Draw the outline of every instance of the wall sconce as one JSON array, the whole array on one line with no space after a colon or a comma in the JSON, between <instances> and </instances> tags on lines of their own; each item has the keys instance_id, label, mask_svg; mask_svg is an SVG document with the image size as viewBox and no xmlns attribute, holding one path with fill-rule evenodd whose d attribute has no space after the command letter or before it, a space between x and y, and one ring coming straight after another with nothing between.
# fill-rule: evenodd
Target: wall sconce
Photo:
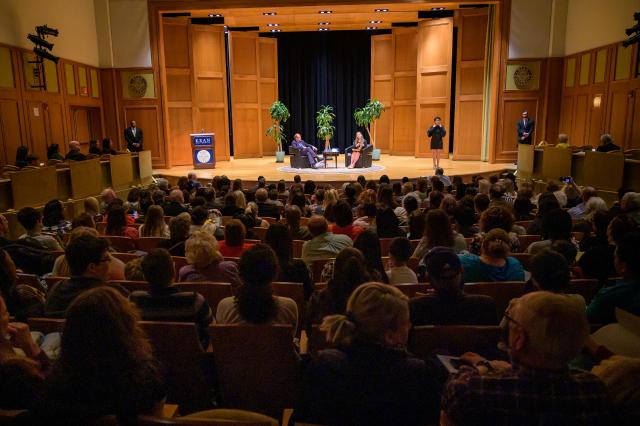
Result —
<instances>
[{"instance_id":1,"label":"wall sconce","mask_svg":"<svg viewBox=\"0 0 640 426\"><path fill-rule=\"evenodd\" d=\"M598 95L593 98L593 107L595 108L599 108L601 107L602 97L601 95Z\"/></svg>"}]
</instances>

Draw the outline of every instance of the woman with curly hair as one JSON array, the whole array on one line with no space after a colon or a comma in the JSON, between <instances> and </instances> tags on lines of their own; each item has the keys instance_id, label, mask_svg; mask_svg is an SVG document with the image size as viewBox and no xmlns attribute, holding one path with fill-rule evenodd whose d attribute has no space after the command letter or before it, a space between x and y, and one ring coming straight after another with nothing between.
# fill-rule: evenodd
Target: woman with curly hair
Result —
<instances>
[{"instance_id":1,"label":"woman with curly hair","mask_svg":"<svg viewBox=\"0 0 640 426\"><path fill-rule=\"evenodd\" d=\"M520 242L517 233L513 232L514 222L514 215L504 207L496 206L487 209L481 214L479 224L480 232L472 237L472 241L469 245L469 252L478 255L480 254L484 235L493 229L503 229L508 235L510 243L510 252L521 252Z\"/></svg>"}]
</instances>

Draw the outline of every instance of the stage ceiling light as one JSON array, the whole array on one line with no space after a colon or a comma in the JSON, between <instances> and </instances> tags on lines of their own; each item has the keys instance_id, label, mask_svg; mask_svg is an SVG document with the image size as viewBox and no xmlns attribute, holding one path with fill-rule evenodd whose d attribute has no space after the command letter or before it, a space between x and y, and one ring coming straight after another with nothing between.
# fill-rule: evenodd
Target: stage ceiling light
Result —
<instances>
[{"instance_id":1,"label":"stage ceiling light","mask_svg":"<svg viewBox=\"0 0 640 426\"><path fill-rule=\"evenodd\" d=\"M263 15L266 16L274 16L278 14L275 12L263 12Z\"/></svg>"},{"instance_id":2,"label":"stage ceiling light","mask_svg":"<svg viewBox=\"0 0 640 426\"><path fill-rule=\"evenodd\" d=\"M268 23L267 26L270 27L277 27L281 24L275 23Z\"/></svg>"},{"instance_id":3,"label":"stage ceiling light","mask_svg":"<svg viewBox=\"0 0 640 426\"><path fill-rule=\"evenodd\" d=\"M317 29L320 31L329 31L329 28L324 27L322 28Z\"/></svg>"},{"instance_id":4,"label":"stage ceiling light","mask_svg":"<svg viewBox=\"0 0 640 426\"><path fill-rule=\"evenodd\" d=\"M431 10L434 11L441 11L447 9L444 7L432 7Z\"/></svg>"},{"instance_id":5,"label":"stage ceiling light","mask_svg":"<svg viewBox=\"0 0 640 426\"><path fill-rule=\"evenodd\" d=\"M322 14L330 14L333 12L330 10L321 10L317 13Z\"/></svg>"},{"instance_id":6,"label":"stage ceiling light","mask_svg":"<svg viewBox=\"0 0 640 426\"><path fill-rule=\"evenodd\" d=\"M389 9L385 8L377 8L379 9L374 9L375 12L384 13L389 12Z\"/></svg>"},{"instance_id":7,"label":"stage ceiling light","mask_svg":"<svg viewBox=\"0 0 640 426\"><path fill-rule=\"evenodd\" d=\"M217 14L215 14L212 13L207 15L210 17L221 17L224 15L216 13Z\"/></svg>"},{"instance_id":8,"label":"stage ceiling light","mask_svg":"<svg viewBox=\"0 0 640 426\"><path fill-rule=\"evenodd\" d=\"M331 23L329 22L319 22L318 25L328 25Z\"/></svg>"},{"instance_id":9,"label":"stage ceiling light","mask_svg":"<svg viewBox=\"0 0 640 426\"><path fill-rule=\"evenodd\" d=\"M379 24L383 22L380 20L372 20L368 22L371 24Z\"/></svg>"},{"instance_id":10,"label":"stage ceiling light","mask_svg":"<svg viewBox=\"0 0 640 426\"><path fill-rule=\"evenodd\" d=\"M281 32L281 30L279 29L271 29L270 31L273 33Z\"/></svg>"},{"instance_id":11,"label":"stage ceiling light","mask_svg":"<svg viewBox=\"0 0 640 426\"><path fill-rule=\"evenodd\" d=\"M373 26L369 26L365 28L368 30L375 30L379 27Z\"/></svg>"}]
</instances>

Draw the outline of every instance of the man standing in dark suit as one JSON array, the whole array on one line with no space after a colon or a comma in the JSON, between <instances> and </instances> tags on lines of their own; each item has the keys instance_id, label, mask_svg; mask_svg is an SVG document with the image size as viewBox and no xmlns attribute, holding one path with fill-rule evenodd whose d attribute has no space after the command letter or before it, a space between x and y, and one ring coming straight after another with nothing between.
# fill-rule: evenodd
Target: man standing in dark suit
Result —
<instances>
[{"instance_id":1,"label":"man standing in dark suit","mask_svg":"<svg viewBox=\"0 0 640 426\"><path fill-rule=\"evenodd\" d=\"M522 112L522 120L519 120L517 124L518 143L531 145L532 141L532 134L535 129L535 120L529 118L526 110Z\"/></svg>"},{"instance_id":2,"label":"man standing in dark suit","mask_svg":"<svg viewBox=\"0 0 640 426\"><path fill-rule=\"evenodd\" d=\"M125 129L124 135L127 143L127 147L130 152L138 152L143 150L143 134L142 130L136 127L136 122L132 120L130 123L130 127Z\"/></svg>"}]
</instances>

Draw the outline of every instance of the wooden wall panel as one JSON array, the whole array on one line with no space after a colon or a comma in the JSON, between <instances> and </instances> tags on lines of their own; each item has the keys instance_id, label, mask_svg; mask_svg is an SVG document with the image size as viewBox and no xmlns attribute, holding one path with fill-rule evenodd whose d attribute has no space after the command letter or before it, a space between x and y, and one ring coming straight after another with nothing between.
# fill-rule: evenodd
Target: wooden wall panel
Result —
<instances>
[{"instance_id":1,"label":"wooden wall panel","mask_svg":"<svg viewBox=\"0 0 640 426\"><path fill-rule=\"evenodd\" d=\"M420 157L430 156L429 141L426 132L433 122L434 116L441 116L444 125L448 128L448 120L450 116L450 101L451 71L453 32L453 18L448 18L419 22L417 39L416 90L418 98L416 102L415 135L415 156ZM443 151L445 158L448 152L449 134L443 139Z\"/></svg>"},{"instance_id":2,"label":"wooden wall panel","mask_svg":"<svg viewBox=\"0 0 640 426\"><path fill-rule=\"evenodd\" d=\"M136 121L136 125L144 131L144 139L143 146L145 150L150 150L152 154L152 158L158 158L160 153L164 153L164 148L161 144L160 131L159 107L156 105L127 105L123 107L124 114L123 119L123 123L128 123L133 120Z\"/></svg>"},{"instance_id":3,"label":"wooden wall panel","mask_svg":"<svg viewBox=\"0 0 640 426\"><path fill-rule=\"evenodd\" d=\"M169 109L169 118L168 123L170 131L169 136L169 156L173 165L192 165L190 141L190 133L193 133L193 128L192 109L190 106L181 108L177 107L173 107Z\"/></svg>"},{"instance_id":4,"label":"wooden wall panel","mask_svg":"<svg viewBox=\"0 0 640 426\"><path fill-rule=\"evenodd\" d=\"M457 160L481 160L483 138L482 134L484 86L486 38L488 19L488 9L475 10L457 11L456 19L458 28L458 42L456 64L456 89L455 116L456 124L454 134L453 158Z\"/></svg>"},{"instance_id":5,"label":"wooden wall panel","mask_svg":"<svg viewBox=\"0 0 640 426\"><path fill-rule=\"evenodd\" d=\"M572 124L573 112L574 102L574 98L570 96L566 96L562 98L562 105L560 122L559 129L559 133L563 133L568 134L571 132Z\"/></svg>"},{"instance_id":6,"label":"wooden wall panel","mask_svg":"<svg viewBox=\"0 0 640 426\"><path fill-rule=\"evenodd\" d=\"M229 37L229 49L231 80L231 93L234 158L240 158L261 157L265 151L271 152L271 145L263 148L263 143L265 139L262 135L269 123L263 123L263 113L266 103L262 101L261 79L261 67L270 67L268 74L272 76L277 75L277 69L273 69L278 60L272 56L277 55L277 50L274 51L274 45L265 44L263 48L259 47L261 43L257 33L250 33L230 32ZM266 101L272 104L274 92L268 93L265 89ZM264 83L275 83L277 79L273 77L264 77ZM267 56L266 63L261 65L260 57L261 53Z\"/></svg>"},{"instance_id":7,"label":"wooden wall panel","mask_svg":"<svg viewBox=\"0 0 640 426\"><path fill-rule=\"evenodd\" d=\"M394 95L392 106L392 136L390 148L390 153L396 155L415 155L416 90L417 44L418 28L398 28L393 30L393 56L392 60L393 68L393 91Z\"/></svg>"},{"instance_id":8,"label":"wooden wall panel","mask_svg":"<svg viewBox=\"0 0 640 426\"><path fill-rule=\"evenodd\" d=\"M583 141L590 142L586 139L587 127L589 123L589 111L588 104L590 100L588 94L581 94L576 97L574 110L573 123L572 129L570 134L572 139L576 141Z\"/></svg>"},{"instance_id":9,"label":"wooden wall panel","mask_svg":"<svg viewBox=\"0 0 640 426\"><path fill-rule=\"evenodd\" d=\"M0 163L7 164L14 164L17 149L20 145L22 139L20 126L21 120L20 107L18 101L9 99L7 100L0 100L0 146L2 150L0 154Z\"/></svg>"},{"instance_id":10,"label":"wooden wall panel","mask_svg":"<svg viewBox=\"0 0 640 426\"><path fill-rule=\"evenodd\" d=\"M271 104L278 99L278 60L277 39L259 37L257 41L258 45L259 80L260 104L260 135L263 155L274 155L277 149L275 141L266 135L266 129L272 124L268 110Z\"/></svg>"},{"instance_id":11,"label":"wooden wall panel","mask_svg":"<svg viewBox=\"0 0 640 426\"><path fill-rule=\"evenodd\" d=\"M385 110L380 119L377 121L375 131L376 148L381 149L383 153L388 153L392 144L394 87L393 86L394 60L394 52L393 35L389 34L377 35L371 37L371 99L377 99L385 105Z\"/></svg>"}]
</instances>

